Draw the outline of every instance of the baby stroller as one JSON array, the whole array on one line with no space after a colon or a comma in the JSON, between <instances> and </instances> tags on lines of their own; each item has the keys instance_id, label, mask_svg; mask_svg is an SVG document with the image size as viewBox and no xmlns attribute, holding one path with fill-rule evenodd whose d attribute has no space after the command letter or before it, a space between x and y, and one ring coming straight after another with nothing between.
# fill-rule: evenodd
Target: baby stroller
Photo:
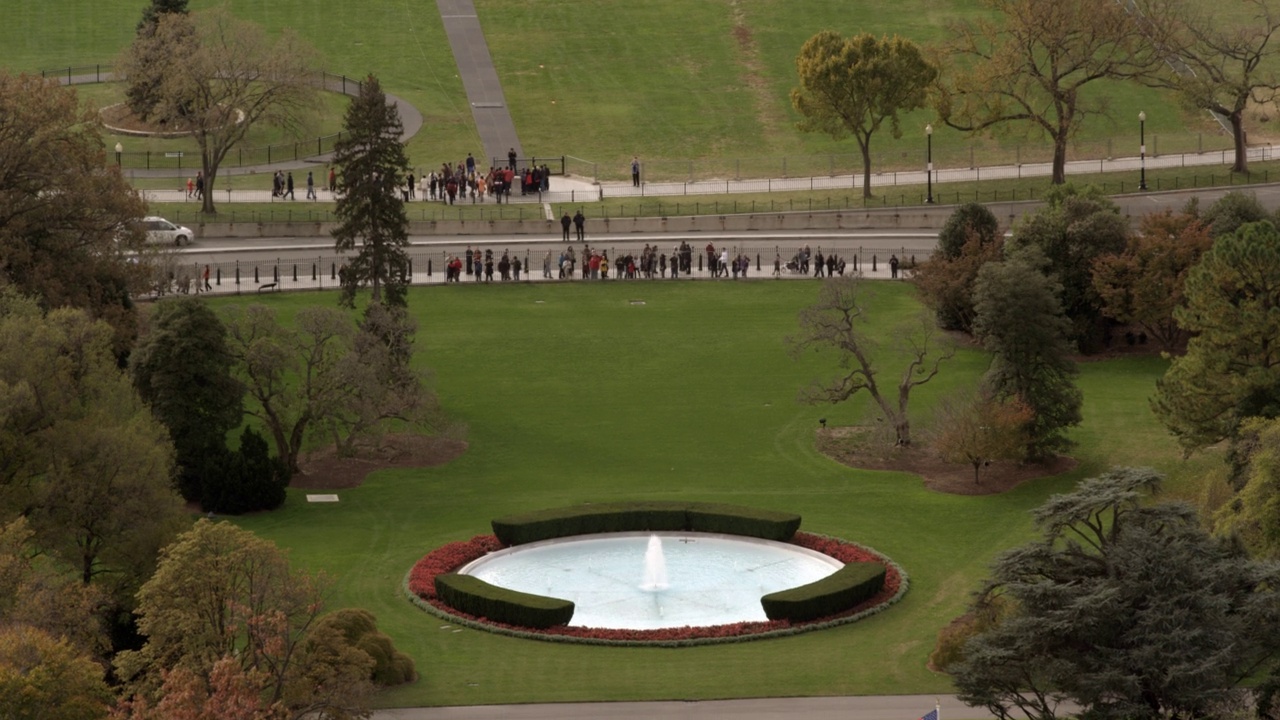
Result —
<instances>
[{"instance_id":1,"label":"baby stroller","mask_svg":"<svg viewBox=\"0 0 1280 720\"><path fill-rule=\"evenodd\" d=\"M800 255L797 253L791 260L787 262L785 266L788 271L794 274L800 272Z\"/></svg>"}]
</instances>

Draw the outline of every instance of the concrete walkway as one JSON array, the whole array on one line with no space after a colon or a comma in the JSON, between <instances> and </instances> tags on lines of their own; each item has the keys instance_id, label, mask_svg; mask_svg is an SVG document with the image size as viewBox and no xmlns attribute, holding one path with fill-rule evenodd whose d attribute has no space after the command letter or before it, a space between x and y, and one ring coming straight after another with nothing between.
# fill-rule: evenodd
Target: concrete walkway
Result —
<instances>
[{"instance_id":1,"label":"concrete walkway","mask_svg":"<svg viewBox=\"0 0 1280 720\"><path fill-rule=\"evenodd\" d=\"M968 707L953 696L908 695L904 696L882 696L750 699L743 700L592 703L555 703L545 704L393 709L376 711L373 720L581 720L604 718L619 720L832 720L915 720L938 707L941 720L984 720L995 717L984 709Z\"/></svg>"},{"instance_id":2,"label":"concrete walkway","mask_svg":"<svg viewBox=\"0 0 1280 720\"><path fill-rule=\"evenodd\" d=\"M473 114L477 130L480 136L486 157L477 159L477 167L483 169L491 166L507 166L508 151L513 150L520 159L524 156L502 89L499 79L472 0L437 0L443 23Z\"/></svg>"}]
</instances>

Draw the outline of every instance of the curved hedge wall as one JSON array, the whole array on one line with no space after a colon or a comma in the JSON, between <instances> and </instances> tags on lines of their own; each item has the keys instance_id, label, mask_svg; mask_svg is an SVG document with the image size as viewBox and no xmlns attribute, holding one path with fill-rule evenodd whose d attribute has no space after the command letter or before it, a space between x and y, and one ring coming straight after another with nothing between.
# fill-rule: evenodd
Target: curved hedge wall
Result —
<instances>
[{"instance_id":1,"label":"curved hedge wall","mask_svg":"<svg viewBox=\"0 0 1280 720\"><path fill-rule=\"evenodd\" d=\"M804 622L846 611L875 596L883 588L887 570L885 565L878 563L858 562L847 564L828 577L805 585L769 594L761 598L761 603L768 618L772 620L787 620L791 622Z\"/></svg>"},{"instance_id":2,"label":"curved hedge wall","mask_svg":"<svg viewBox=\"0 0 1280 720\"><path fill-rule=\"evenodd\" d=\"M701 532L748 536L783 542L789 541L800 527L800 515L723 504L664 502L632 502L588 505L566 508L558 508L507 516L492 521L493 532L504 544L512 546L561 537L590 534L645 531L660 532Z\"/></svg>"},{"instance_id":3,"label":"curved hedge wall","mask_svg":"<svg viewBox=\"0 0 1280 720\"><path fill-rule=\"evenodd\" d=\"M435 593L449 605L470 615L512 625L541 629L567 624L572 617L575 607L573 602L561 599L525 593L498 587L472 576L453 573L447 573L435 576Z\"/></svg>"}]
</instances>

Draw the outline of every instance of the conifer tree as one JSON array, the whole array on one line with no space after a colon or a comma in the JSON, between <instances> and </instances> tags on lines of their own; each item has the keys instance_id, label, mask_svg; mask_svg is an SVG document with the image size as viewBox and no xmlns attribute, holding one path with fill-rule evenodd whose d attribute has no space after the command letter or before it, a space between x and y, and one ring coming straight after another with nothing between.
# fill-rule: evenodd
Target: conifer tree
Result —
<instances>
[{"instance_id":1,"label":"conifer tree","mask_svg":"<svg viewBox=\"0 0 1280 720\"><path fill-rule=\"evenodd\" d=\"M345 116L343 137L336 143L334 159L341 189L336 209L339 224L332 232L339 253L357 251L341 275L341 304L351 307L358 288L368 285L372 288L372 302L404 307L408 276L408 259L405 249L408 243L408 218L400 192L409 169L409 163L401 137L402 125L397 109L388 102L376 77L370 75L361 86L360 94L352 101Z\"/></svg>"}]
</instances>

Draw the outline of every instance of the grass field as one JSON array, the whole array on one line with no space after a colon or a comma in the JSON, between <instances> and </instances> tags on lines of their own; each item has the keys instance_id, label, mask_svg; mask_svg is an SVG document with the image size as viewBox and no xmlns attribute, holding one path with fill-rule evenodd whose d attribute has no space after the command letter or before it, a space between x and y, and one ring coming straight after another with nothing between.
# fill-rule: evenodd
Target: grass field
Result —
<instances>
[{"instance_id":1,"label":"grass field","mask_svg":"<svg viewBox=\"0 0 1280 720\"><path fill-rule=\"evenodd\" d=\"M611 0L478 0L477 9L526 153L545 156L569 155L587 159L602 178L623 178L635 153L644 159L652 179L681 176L695 159L700 176L776 175L782 157L789 157L792 175L825 173L829 155L839 155L844 173L856 165L853 141L799 133L787 94L795 84L794 58L802 42L817 31L897 33L925 43L944 37L946 22L981 12L975 0L881 2L824 0L782 4L773 0L655 0L638 4ZM306 0L231 0L232 11L275 32L290 26L319 49L325 69L352 76L377 73L387 91L404 97L423 111L427 125L408 147L414 165L427 168L481 149L436 6L387 1L318 5ZM129 43L140 12L137 0L103 0L99 2L21 0L0 29L0 65L15 70L34 70L110 61ZM1183 112L1169 94L1128 84L1101 87L1112 103L1112 120L1097 119L1085 128L1071 157L1125 154L1123 148L1137 149L1137 111L1146 111L1148 142L1165 153L1226 146L1201 114ZM1016 130L999 138L974 140L940 126L933 137L934 163L947 167L979 157L983 163L1044 160L1048 151L1042 139ZM905 135L897 141L884 131L872 140L877 170L920 166L924 151L923 126L934 118L922 110L904 120ZM192 0L191 9L210 7L215 0Z\"/></svg>"},{"instance_id":2,"label":"grass field","mask_svg":"<svg viewBox=\"0 0 1280 720\"><path fill-rule=\"evenodd\" d=\"M845 468L814 452L813 441L818 416L837 426L867 419L863 398L836 406L804 407L794 400L801 384L833 367L830 357L790 358L782 339L795 329L795 312L816 297L817 284L801 282L461 286L413 289L409 302L421 324L417 360L435 371L443 404L453 418L468 425L470 448L463 457L439 469L381 472L333 505L308 505L296 490L281 510L236 521L290 549L295 562L335 578L334 605L368 607L399 645L415 657L424 679L380 697L388 705L949 692L949 681L924 667L938 629L960 612L994 554L1029 537L1028 510L1075 481L1116 464L1150 464L1172 473L1174 493L1196 498L1198 463L1181 463L1173 444L1147 411L1146 399L1165 363L1157 358L1109 360L1082 365L1086 423L1077 430L1079 468L1068 476L1041 480L1001 496L963 497L928 492L916 476ZM895 609L851 626L784 639L680 650L579 647L453 629L408 604L399 586L412 562L433 546L487 532L490 518L529 509L629 498L719 501L799 512L806 529L859 541L889 554L909 572L913 589ZM892 355L888 339L919 310L908 284L873 283L869 333L884 340L881 357ZM936 381L917 390L914 402L918 431L926 432L929 407L942 393L972 384L986 366L983 353L964 349ZM334 296L310 293L262 298L285 314Z\"/></svg>"}]
</instances>

